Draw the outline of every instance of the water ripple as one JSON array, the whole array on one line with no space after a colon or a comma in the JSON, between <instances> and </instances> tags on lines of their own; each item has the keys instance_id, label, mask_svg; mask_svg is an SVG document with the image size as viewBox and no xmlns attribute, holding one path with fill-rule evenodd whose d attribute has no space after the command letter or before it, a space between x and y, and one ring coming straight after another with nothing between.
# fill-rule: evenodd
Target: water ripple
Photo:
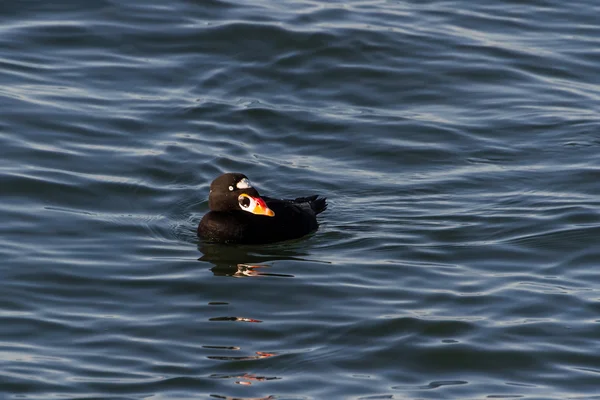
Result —
<instances>
[{"instance_id":1,"label":"water ripple","mask_svg":"<svg viewBox=\"0 0 600 400\"><path fill-rule=\"evenodd\" d=\"M72 0L61 3L16 2L0 10L0 146L0 217L0 294L2 393L6 398L196 398L200 396L226 399L597 398L599 300L596 245L600 224L597 158L600 96L597 3L586 1L572 3L504 0L496 3L435 2L204 1L88 3ZM288 197L317 193L330 198L318 232L299 240L265 246L223 246L199 242L195 231L206 210L210 180L228 170L245 172L265 195Z\"/></svg>"}]
</instances>

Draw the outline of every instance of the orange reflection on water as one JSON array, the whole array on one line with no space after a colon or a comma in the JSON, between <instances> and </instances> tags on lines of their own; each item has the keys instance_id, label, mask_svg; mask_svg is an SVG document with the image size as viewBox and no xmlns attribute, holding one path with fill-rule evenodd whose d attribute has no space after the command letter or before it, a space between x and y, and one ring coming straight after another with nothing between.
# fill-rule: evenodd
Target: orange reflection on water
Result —
<instances>
[{"instance_id":1,"label":"orange reflection on water","mask_svg":"<svg viewBox=\"0 0 600 400\"><path fill-rule=\"evenodd\" d=\"M237 381L234 383L241 385L250 385L253 383L248 381L255 381L259 382L271 380L278 380L282 378L277 377L273 377L259 376L252 374L251 374L246 373L242 375L234 378L243 379L245 379L245 381Z\"/></svg>"},{"instance_id":2,"label":"orange reflection on water","mask_svg":"<svg viewBox=\"0 0 600 400\"><path fill-rule=\"evenodd\" d=\"M213 394L212 393L211 397L219 399L230 400L273 400L277 398L278 397L272 396L260 397L256 397L248 398L224 396Z\"/></svg>"},{"instance_id":3,"label":"orange reflection on water","mask_svg":"<svg viewBox=\"0 0 600 400\"><path fill-rule=\"evenodd\" d=\"M287 274L265 273L262 269L271 267L268 265L261 265L257 264L253 265L242 263L238 263L238 264L225 267L221 266L215 267L211 269L213 273L218 276L228 276L240 278L245 277L271 276L276 277L295 277L292 275Z\"/></svg>"},{"instance_id":4,"label":"orange reflection on water","mask_svg":"<svg viewBox=\"0 0 600 400\"><path fill-rule=\"evenodd\" d=\"M242 317L212 317L214 318L209 318L209 321L218 322L228 321L239 322L261 323L263 321L259 320L250 318Z\"/></svg>"},{"instance_id":5,"label":"orange reflection on water","mask_svg":"<svg viewBox=\"0 0 600 400\"><path fill-rule=\"evenodd\" d=\"M239 361L254 360L272 357L277 355L277 353L273 353L263 352L258 351L252 356L240 356L234 357L236 356L208 356L207 358L215 360L234 361Z\"/></svg>"}]
</instances>

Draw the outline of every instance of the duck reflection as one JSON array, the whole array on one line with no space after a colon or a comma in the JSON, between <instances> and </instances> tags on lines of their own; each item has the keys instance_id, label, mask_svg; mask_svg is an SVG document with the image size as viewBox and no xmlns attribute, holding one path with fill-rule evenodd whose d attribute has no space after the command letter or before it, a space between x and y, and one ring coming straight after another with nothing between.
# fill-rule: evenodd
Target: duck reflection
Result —
<instances>
[{"instance_id":1,"label":"duck reflection","mask_svg":"<svg viewBox=\"0 0 600 400\"><path fill-rule=\"evenodd\" d=\"M268 276L275 277L293 277L295 275L272 272L273 264L276 261L293 260L302 260L306 253L297 250L293 244L285 246L281 245L258 246L231 246L219 244L205 243L200 243L198 247L202 255L198 260L213 264L211 270L215 276L226 276L239 278Z\"/></svg>"},{"instance_id":2,"label":"duck reflection","mask_svg":"<svg viewBox=\"0 0 600 400\"><path fill-rule=\"evenodd\" d=\"M273 400L277 398L277 397L272 396L262 397L251 397L253 398L245 397L233 397L214 394L211 394L210 397L219 399L232 400Z\"/></svg>"},{"instance_id":3,"label":"duck reflection","mask_svg":"<svg viewBox=\"0 0 600 400\"><path fill-rule=\"evenodd\" d=\"M228 375L214 374L209 377L216 379L221 379L234 380L235 384L247 386L251 385L255 382L261 382L277 380L281 380L281 377L271 376L266 376L258 375L250 373L244 373L240 374L234 374ZM246 398L248 397L232 397L221 395L212 394L211 397L222 399L237 400L269 400L277 398L273 396Z\"/></svg>"},{"instance_id":4,"label":"duck reflection","mask_svg":"<svg viewBox=\"0 0 600 400\"><path fill-rule=\"evenodd\" d=\"M255 355L247 356L208 356L207 358L209 359L227 361L241 361L256 360L265 358L269 358L277 355L277 353L256 351Z\"/></svg>"},{"instance_id":5,"label":"duck reflection","mask_svg":"<svg viewBox=\"0 0 600 400\"><path fill-rule=\"evenodd\" d=\"M306 247L306 243L299 241L275 245L253 246L243 246L239 245L231 246L220 244L200 243L198 249L202 254L198 261L209 264L209 268L215 276L223 276L239 278L276 277L295 277L290 274L278 273L277 269L289 268L291 261L306 261L307 254L301 249ZM254 340L249 343L240 338L240 343L227 346L202 346L208 349L213 349L205 357L217 363L224 363L227 369L235 367L236 369L248 362L247 368L252 368L260 359L262 367L270 365L270 360L277 357L279 353L268 351L257 351L261 345ZM269 381L284 379L277 376L266 376L250 370L233 373L221 374L213 374L211 378L228 380L236 385L257 387ZM241 322L260 329L262 320L230 315L212 316L209 321L217 323L237 322L231 325L231 329L237 329L242 326ZM257 397L232 397L221 394L211 394L213 398L233 400L275 400L275 396ZM229 302L223 303L218 306L228 306ZM235 310L245 310L244 306Z\"/></svg>"},{"instance_id":6,"label":"duck reflection","mask_svg":"<svg viewBox=\"0 0 600 400\"><path fill-rule=\"evenodd\" d=\"M259 320L250 318L240 317L212 317L214 318L209 318L209 321L218 322L228 321L237 322L245 322L260 323L263 321Z\"/></svg>"},{"instance_id":7,"label":"duck reflection","mask_svg":"<svg viewBox=\"0 0 600 400\"><path fill-rule=\"evenodd\" d=\"M242 277L270 276L283 277L294 277L294 275L288 274L282 274L262 272L261 268L269 268L269 265L259 265L237 264L238 265L216 266L210 269L215 276L230 276L239 278Z\"/></svg>"}]
</instances>

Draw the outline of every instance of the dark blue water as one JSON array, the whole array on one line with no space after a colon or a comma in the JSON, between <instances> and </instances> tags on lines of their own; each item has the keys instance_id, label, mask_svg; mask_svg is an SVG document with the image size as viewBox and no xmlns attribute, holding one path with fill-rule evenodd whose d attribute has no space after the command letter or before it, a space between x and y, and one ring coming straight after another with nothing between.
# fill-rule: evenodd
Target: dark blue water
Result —
<instances>
[{"instance_id":1,"label":"dark blue water","mask_svg":"<svg viewBox=\"0 0 600 400\"><path fill-rule=\"evenodd\" d=\"M84 1L6 1L0 11L0 397L8 399L450 399L600 399L600 5L595 1L220 1ZM300 240L265 246L223 246L200 243L194 230L207 208L208 187L213 178L227 171L245 172L263 194L280 197L320 194L330 198L318 232Z\"/></svg>"}]
</instances>

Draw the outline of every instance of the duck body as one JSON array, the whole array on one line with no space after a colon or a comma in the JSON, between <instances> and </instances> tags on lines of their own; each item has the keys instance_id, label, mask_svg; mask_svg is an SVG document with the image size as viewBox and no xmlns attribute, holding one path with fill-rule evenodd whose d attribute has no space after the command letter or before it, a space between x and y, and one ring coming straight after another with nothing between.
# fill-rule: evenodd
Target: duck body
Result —
<instances>
[{"instance_id":1,"label":"duck body","mask_svg":"<svg viewBox=\"0 0 600 400\"><path fill-rule=\"evenodd\" d=\"M209 197L209 205L211 209L202 219L198 227L198 236L207 242L247 244L263 244L299 238L318 229L317 215L325 210L327 206L326 199L316 195L312 196L293 199L279 199L261 196L249 183L246 177L241 174L224 174L212 182Z\"/></svg>"}]
</instances>

